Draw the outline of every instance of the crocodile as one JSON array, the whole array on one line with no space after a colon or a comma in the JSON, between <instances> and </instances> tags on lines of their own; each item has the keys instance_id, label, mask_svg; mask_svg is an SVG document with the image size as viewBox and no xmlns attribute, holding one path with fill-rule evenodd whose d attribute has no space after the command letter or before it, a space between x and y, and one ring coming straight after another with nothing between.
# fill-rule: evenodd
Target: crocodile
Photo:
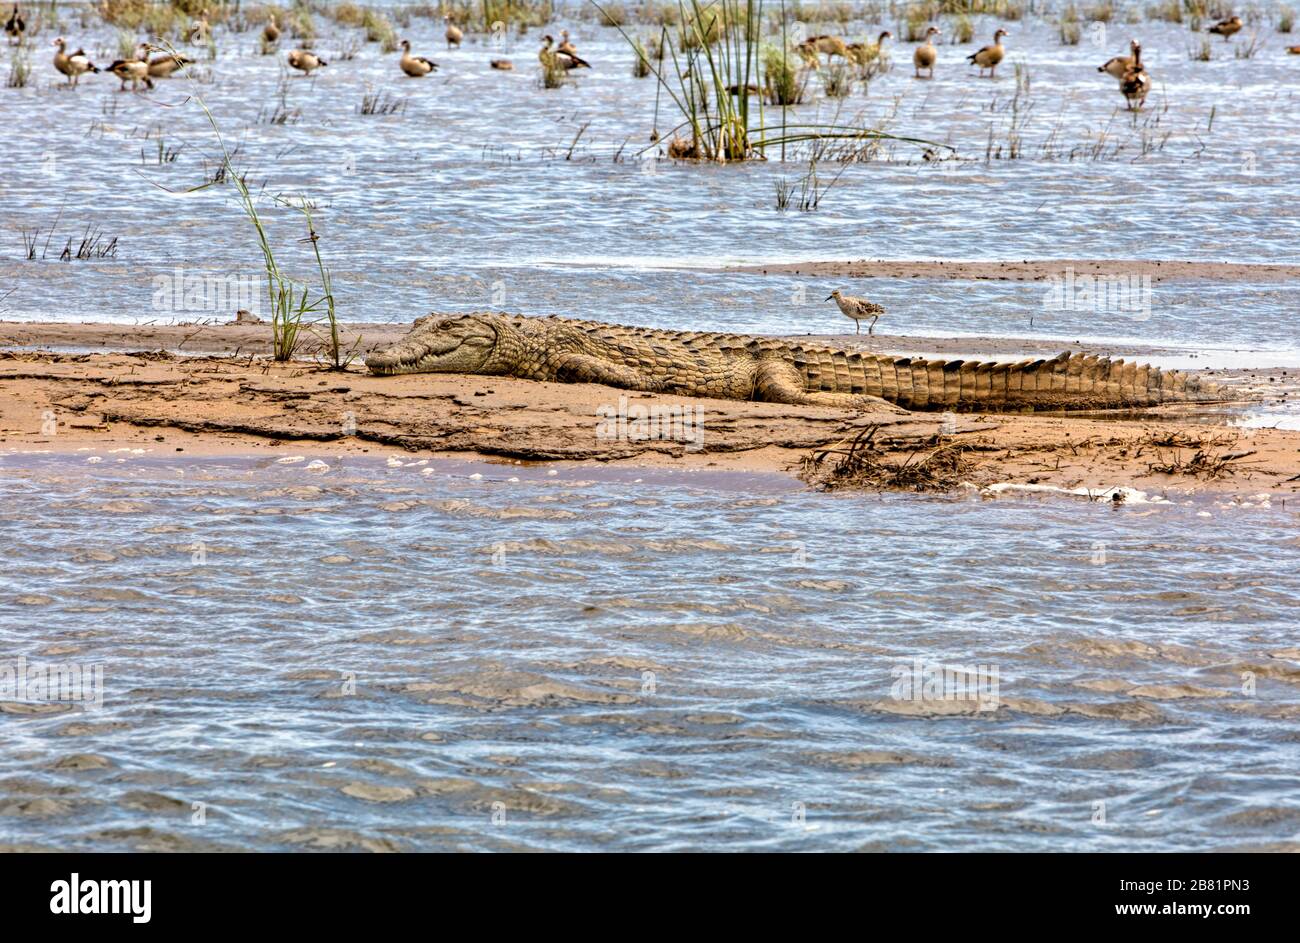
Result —
<instances>
[{"instance_id":1,"label":"crocodile","mask_svg":"<svg viewBox=\"0 0 1300 943\"><path fill-rule=\"evenodd\" d=\"M1222 399L1218 386L1181 373L1077 352L1051 358L1004 363L896 357L758 336L631 327L555 316L535 317L493 312L450 316L430 315L418 319L403 340L365 358L373 374L457 373L504 376L547 381L598 383L629 390L776 403L901 412L912 410L992 411L1129 408L1180 402L1204 402Z\"/></svg>"}]
</instances>

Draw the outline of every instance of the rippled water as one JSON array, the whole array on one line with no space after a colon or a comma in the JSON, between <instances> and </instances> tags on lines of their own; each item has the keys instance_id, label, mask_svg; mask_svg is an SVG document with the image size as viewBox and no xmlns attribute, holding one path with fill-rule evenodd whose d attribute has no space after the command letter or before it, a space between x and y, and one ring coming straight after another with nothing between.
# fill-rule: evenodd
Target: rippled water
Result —
<instances>
[{"instance_id":1,"label":"rippled water","mask_svg":"<svg viewBox=\"0 0 1300 943\"><path fill-rule=\"evenodd\" d=\"M103 669L103 708L0 698L0 845L124 849L1194 849L1263 845L1297 838L1300 531L1296 508L1261 502L1134 503L1118 508L1059 499L818 495L776 477L322 458L325 467L251 459L189 460L107 451L91 456L0 454L0 689L12 661ZM962 160L933 166L905 145L845 167L816 213L777 212L774 187L806 172L800 158L717 168L641 159L654 119L654 85L630 77L631 56L614 31L566 20L593 69L561 91L537 87L537 32L444 51L440 23L415 16L401 32L443 65L433 80L403 80L392 56L318 16L318 51L333 63L314 80L286 78L278 58L256 56L256 34L217 32L218 59L199 62L199 86L254 187L281 257L301 276L311 272L301 217L272 197L310 197L345 320L401 321L426 311L501 308L684 328L826 333L845 329L821 279L709 273L702 266L840 258L1150 258L1299 262L1295 67L1266 25L1262 51L1242 61L1216 39L1212 63L1190 62L1185 27L1112 23L1101 45L1061 46L1048 20L1016 22L1000 80L979 82L959 63L971 48L944 46L934 82L912 80L908 47L894 50L895 69L839 106L844 115L955 146ZM0 181L0 318L141 321L230 315L157 303L158 277L260 275L260 259L228 187L187 193L215 170L214 138L181 79L133 96L102 75L71 91L56 87L47 28L34 39L35 84L1 89L10 159ZM1296 365L1295 294L1288 284L1157 283L1147 311L1043 311L1043 285L877 278L858 286L889 309L880 329L919 338L976 334L1165 343L1203 352L1199 362ZM1124 48L1137 33L1157 86L1141 118L1115 113L1120 97L1094 66ZM977 699L911 699L895 684L918 667L985 668ZM64 4L59 31L103 60L115 58L116 36ZM115 258L63 263L55 256L89 227L119 241ZM1015 107L1026 159L984 161L989 138L1007 144L1019 63L1030 80ZM361 96L382 90L405 104L397 116L360 116ZM22 233L54 228L47 259L24 260ZM1067 159L1104 137L1118 153L1106 160ZM829 118L836 109L818 95L797 118ZM512 74L487 68L500 55L516 60ZM976 17L980 45L997 24ZM159 164L159 140L180 156Z\"/></svg>"},{"instance_id":2,"label":"rippled water","mask_svg":"<svg viewBox=\"0 0 1300 943\"><path fill-rule=\"evenodd\" d=\"M100 459L6 454L0 463L0 642L8 659L103 666L103 708L0 703L0 842L61 848L669 849L1206 849L1294 840L1300 826L1299 653L1295 631L1300 525L1295 508L1172 503L1122 506L806 493L777 478L678 473L322 458L329 470L250 459L198 461L101 452ZM897 699L890 688L914 662L985 669L987 703Z\"/></svg>"},{"instance_id":3,"label":"rippled water","mask_svg":"<svg viewBox=\"0 0 1300 943\"><path fill-rule=\"evenodd\" d=\"M280 58L256 55L256 33L217 32L219 58L196 67L203 93L255 188L282 256L303 276L311 271L300 214L273 204L272 196L308 196L313 202L344 319L401 321L427 311L502 308L677 327L824 333L844 329L821 280L711 274L681 266L825 258L1158 258L1300 262L1300 162L1295 144L1296 58L1283 55L1279 36L1262 24L1263 50L1246 60L1215 39L1213 62L1191 62L1186 51L1198 40L1183 25L1113 22L1097 44L1089 27L1079 46L1062 46L1048 19L1017 21L999 80L977 81L961 61L972 47L944 46L934 82L912 79L908 45L894 48L894 69L837 106L817 94L794 114L801 121L846 117L952 145L964 160L930 165L910 146L887 147L873 162L847 165L816 213L777 212L774 186L806 172L801 159L705 168L639 158L654 122L654 84L630 75L631 55L615 31L576 20L565 21L594 67L560 91L539 88L535 55L540 30L445 51L439 22L413 17L401 33L443 65L433 80L406 80L390 56L318 15L318 51L334 62L314 79L286 78ZM61 89L47 61L48 31L38 37L35 85L2 91L12 158L5 171L0 285L13 285L0 318L166 320L230 314L155 303L154 278L177 273L261 276L257 248L227 186L182 196L216 168L214 139L184 80L160 82L154 95L121 94L111 77L88 77L76 91ZM1150 312L1042 312L1042 285L877 279L864 287L892 312L884 329L903 334L1004 333L1294 349L1295 294L1288 285L1156 285ZM1095 70L1138 34L1157 87L1137 120L1122 112L1114 81ZM120 241L112 260L62 263L52 257L88 226ZM1019 64L1029 81L1016 106L1025 159L984 161L990 137L1007 144ZM66 14L62 29L103 59L113 58L114 34ZM53 228L51 259L23 262L21 231ZM359 115L366 92L383 92L406 105L398 116ZM1119 154L1105 161L1066 158L1103 140ZM855 37L898 25L859 22L846 31ZM158 141L181 152L174 163L158 164ZM986 42L995 21L976 17L976 43ZM494 55L515 59L511 74L488 69ZM287 125L265 122L279 105L294 116Z\"/></svg>"}]
</instances>

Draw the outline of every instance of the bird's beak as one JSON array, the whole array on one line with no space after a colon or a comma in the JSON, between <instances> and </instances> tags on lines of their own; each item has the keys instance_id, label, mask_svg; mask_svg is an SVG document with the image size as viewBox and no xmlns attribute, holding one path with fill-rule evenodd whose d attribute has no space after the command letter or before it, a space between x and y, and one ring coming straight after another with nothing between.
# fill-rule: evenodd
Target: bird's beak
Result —
<instances>
[{"instance_id":1,"label":"bird's beak","mask_svg":"<svg viewBox=\"0 0 1300 943\"><path fill-rule=\"evenodd\" d=\"M826 299L823 300L831 300L833 297L833 293L832 295L828 295Z\"/></svg>"}]
</instances>

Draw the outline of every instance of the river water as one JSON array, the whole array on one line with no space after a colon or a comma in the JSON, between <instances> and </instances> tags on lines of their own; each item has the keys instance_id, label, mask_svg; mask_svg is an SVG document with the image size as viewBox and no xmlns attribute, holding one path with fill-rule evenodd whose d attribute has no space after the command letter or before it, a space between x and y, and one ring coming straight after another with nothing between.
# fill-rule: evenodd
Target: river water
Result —
<instances>
[{"instance_id":1,"label":"river water","mask_svg":"<svg viewBox=\"0 0 1300 943\"><path fill-rule=\"evenodd\" d=\"M418 456L191 459L134 452L0 454L0 843L19 847L110 849L609 849L1200 850L1293 843L1300 829L1299 508L1262 500L1098 504L1069 498L813 494L779 477L430 461ZM845 167L815 213L775 209L775 184L807 172L801 159L709 168L638 158L654 120L654 85L630 76L631 57L615 32L567 20L592 70L558 91L537 86L537 31L446 52L440 22L415 16L401 32L444 66L432 80L402 80L391 56L317 16L327 68L315 79L284 78L277 58L257 56L255 33L217 33L218 59L199 58L199 87L252 183L281 261L304 278L313 272L301 216L272 196L309 197L345 320L382 321L489 307L694 329L829 333L844 328L820 280L704 272L723 263L845 258L1154 258L1298 262L1294 66L1275 35L1249 60L1217 42L1212 62L1191 62L1186 26L1112 23L1103 42L1062 47L1049 20L1017 21L999 80L979 83L959 62L973 48L944 46L934 82L912 80L904 47L893 70L839 105L842 114L955 146L963 161L933 167L904 145ZM214 172L215 142L183 79L134 96L103 75L62 90L45 58L52 27L36 37L35 83L3 91L11 158L1 181L0 318L141 322L228 318L232 310L158 302L159 288L196 275L258 286L259 254L228 186L184 194ZM888 331L924 338L970 333L1158 343L1220 359L1296 366L1295 293L1288 284L1156 283L1142 309L1043 309L1041 284L878 279L849 286L886 304ZM1114 83L1094 70L1139 31L1157 86L1142 117L1118 113ZM84 671L99 707L4 694L22 665ZM61 31L105 61L114 58L115 34L65 8ZM1020 63L1023 160L983 159L989 138L1007 141ZM59 262L59 250L88 227L119 243L110 258ZM394 116L358 115L362 95L382 91L405 106ZM1065 159L1106 137L1112 157ZM24 259L22 233L39 230L38 259ZM819 94L799 116L835 113ZM517 70L491 72L487 59L506 55ZM997 24L976 17L980 44Z\"/></svg>"},{"instance_id":2,"label":"river water","mask_svg":"<svg viewBox=\"0 0 1300 943\"><path fill-rule=\"evenodd\" d=\"M99 452L78 457L7 454L0 463L0 644L14 659L103 670L102 703L1 704L0 833L8 843L64 848L665 849L1203 849L1291 840L1300 826L1296 609L1300 567L1299 509L1259 503L1102 503L810 494L777 477L452 463L346 458L187 460ZM940 692L924 683L945 668L969 682Z\"/></svg>"},{"instance_id":3,"label":"river water","mask_svg":"<svg viewBox=\"0 0 1300 943\"><path fill-rule=\"evenodd\" d=\"M1300 262L1300 157L1295 146L1296 58L1282 53L1283 36L1260 24L1261 51L1243 60L1215 37L1209 63L1188 58L1201 40L1183 24L1125 22L1122 13L1111 24L1086 25L1080 45L1062 46L1052 17L1014 22L998 79L976 80L962 59L989 38L998 21L975 16L975 45L942 45L934 82L912 78L909 45L895 47L892 70L844 100L826 100L815 77L787 121L855 123L953 146L959 160L928 163L914 145L886 144L872 162L819 164L823 198L816 212L776 209L776 183L797 183L809 171L804 153L728 167L680 164L645 154L651 129L671 130L664 94L656 122L654 81L631 76L632 55L618 33L575 16L545 28L568 26L592 67L560 90L539 87L536 53L540 29L443 49L441 21L399 14L399 33L442 65L429 80L405 79L394 55L318 14L316 50L332 64L309 79L288 75L281 57L257 54L257 31L216 30L217 58L190 46L196 80L159 81L153 94L122 93L112 76L88 76L75 91L64 88L47 60L52 28L37 36L32 85L4 92L12 159L6 169L0 278L3 318L138 321L220 319L262 301L262 259L230 185L197 190L219 167L215 136L191 94L204 97L252 188L282 264L304 280L316 278L302 216L275 199L310 200L344 321L404 321L426 312L492 308L683 328L791 333L843 331L839 312L822 300L837 282L700 271L723 263L868 258L922 259L1133 258ZM1005 334L1288 351L1300 363L1294 331L1278 332L1278 316L1298 313L1294 290L1283 284L1168 283L1152 285L1141 306L1087 305L1044 311L1042 284L876 278L848 286L886 304L889 332L925 336ZM1134 118L1098 63L1126 49L1130 35L1141 37L1155 86L1144 113ZM157 289L188 277L243 279L250 299L207 296L194 304ZM62 31L103 60L114 58L117 33L65 12ZM87 229L119 244L111 258L59 262L68 238L79 244ZM843 32L861 37L901 26L892 18L855 21ZM360 114L364 95L381 95L402 109L390 115ZM22 233L36 236L36 260L26 260ZM498 56L515 61L513 73L488 68ZM1006 160L1013 134L1024 157ZM986 160L991 139L1005 157Z\"/></svg>"}]
</instances>

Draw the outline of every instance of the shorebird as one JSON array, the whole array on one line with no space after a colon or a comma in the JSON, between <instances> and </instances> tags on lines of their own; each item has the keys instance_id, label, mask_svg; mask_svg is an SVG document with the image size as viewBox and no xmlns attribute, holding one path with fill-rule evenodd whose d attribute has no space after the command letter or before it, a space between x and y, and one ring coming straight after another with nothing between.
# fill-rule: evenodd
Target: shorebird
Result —
<instances>
[{"instance_id":1,"label":"shorebird","mask_svg":"<svg viewBox=\"0 0 1300 943\"><path fill-rule=\"evenodd\" d=\"M153 89L153 84L149 74L149 64L146 58L147 54L147 47L142 45L141 50L135 58L122 60L116 60L108 67L109 71L121 80L120 91L125 91L127 82L131 81L133 91L139 91L139 85L142 81L148 89Z\"/></svg>"},{"instance_id":2,"label":"shorebird","mask_svg":"<svg viewBox=\"0 0 1300 943\"><path fill-rule=\"evenodd\" d=\"M293 50L288 53L287 60L289 66L303 72L305 76L310 76L311 72L317 68L328 66L327 62L310 52L303 50Z\"/></svg>"},{"instance_id":3,"label":"shorebird","mask_svg":"<svg viewBox=\"0 0 1300 943\"><path fill-rule=\"evenodd\" d=\"M868 331L870 336L873 332L875 323L885 311L883 306L858 297L843 295L840 290L836 288L825 300L835 300L840 310L846 317L855 321L856 328L855 333L860 333L860 321L870 317L872 321Z\"/></svg>"},{"instance_id":4,"label":"shorebird","mask_svg":"<svg viewBox=\"0 0 1300 943\"><path fill-rule=\"evenodd\" d=\"M921 78L921 69L928 69L928 77L932 79L934 75L934 66L937 60L937 51L933 43L933 37L941 34L941 30L931 25L927 30L923 44L916 47L914 51L913 58L916 78Z\"/></svg>"},{"instance_id":5,"label":"shorebird","mask_svg":"<svg viewBox=\"0 0 1300 943\"><path fill-rule=\"evenodd\" d=\"M1206 29L1206 33L1218 34L1224 37L1225 42L1243 28L1243 24L1240 17L1235 15L1227 19L1222 20L1214 25Z\"/></svg>"},{"instance_id":6,"label":"shorebird","mask_svg":"<svg viewBox=\"0 0 1300 943\"><path fill-rule=\"evenodd\" d=\"M431 60L421 56L412 56L410 51L411 47L410 42L404 39L400 44L403 51L400 61L400 68L408 77L422 77L429 74L438 68L437 64Z\"/></svg>"},{"instance_id":7,"label":"shorebird","mask_svg":"<svg viewBox=\"0 0 1300 943\"><path fill-rule=\"evenodd\" d=\"M1130 40L1130 56L1117 56L1110 59L1102 65L1098 67L1097 71L1106 73L1118 80L1122 79L1127 71L1132 67L1134 61L1133 54L1138 45L1137 40Z\"/></svg>"},{"instance_id":8,"label":"shorebird","mask_svg":"<svg viewBox=\"0 0 1300 943\"><path fill-rule=\"evenodd\" d=\"M446 25L445 36L449 50L453 46L459 48L463 38L463 33L461 29L452 23L449 15L444 15L443 19Z\"/></svg>"},{"instance_id":9,"label":"shorebird","mask_svg":"<svg viewBox=\"0 0 1300 943\"><path fill-rule=\"evenodd\" d=\"M66 45L63 37L57 37L52 44L58 48L52 62L57 70L68 77L69 85L77 85L81 74L88 72L96 73L100 71L88 58L81 48L70 54L66 53Z\"/></svg>"},{"instance_id":10,"label":"shorebird","mask_svg":"<svg viewBox=\"0 0 1300 943\"><path fill-rule=\"evenodd\" d=\"M994 78L996 67L1002 60L1005 52L1002 43L1002 37L1011 35L1004 29L1000 28L995 31L993 44L982 48L968 57L968 61L979 66L981 78L985 69L989 69L989 78Z\"/></svg>"},{"instance_id":11,"label":"shorebird","mask_svg":"<svg viewBox=\"0 0 1300 943\"><path fill-rule=\"evenodd\" d=\"M1151 88L1151 81L1140 61L1141 46L1135 42L1133 46L1133 62L1120 81L1120 91L1127 100L1129 111L1141 108Z\"/></svg>"},{"instance_id":12,"label":"shorebird","mask_svg":"<svg viewBox=\"0 0 1300 943\"><path fill-rule=\"evenodd\" d=\"M268 46L276 44L280 38L281 32L277 24L275 15L271 14L262 34L263 41Z\"/></svg>"}]
</instances>

